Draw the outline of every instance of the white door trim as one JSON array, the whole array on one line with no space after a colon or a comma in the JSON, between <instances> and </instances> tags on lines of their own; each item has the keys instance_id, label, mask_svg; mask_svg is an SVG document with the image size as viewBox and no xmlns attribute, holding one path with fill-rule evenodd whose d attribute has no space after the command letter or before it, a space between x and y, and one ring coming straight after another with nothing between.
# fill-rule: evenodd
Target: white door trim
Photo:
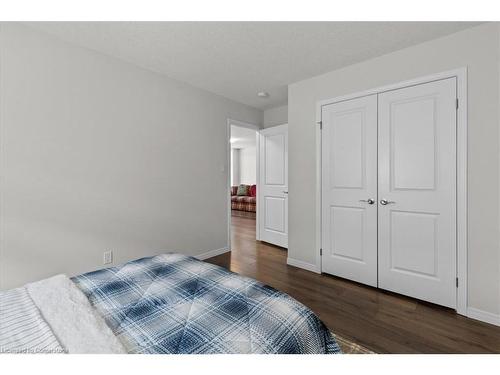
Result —
<instances>
[{"instance_id":1,"label":"white door trim","mask_svg":"<svg viewBox=\"0 0 500 375\"><path fill-rule=\"evenodd\" d=\"M457 96L459 105L457 112L457 276L458 280L457 295L457 313L468 316L467 301L467 258L468 238L467 187L467 72L467 67L460 68L435 74L363 91L317 102L316 111L316 158L317 162L316 200L316 269L321 269L321 213L321 132L320 128L322 107L326 105L361 97L444 79L456 77L457 85Z\"/></svg>"},{"instance_id":2,"label":"white door trim","mask_svg":"<svg viewBox=\"0 0 500 375\"><path fill-rule=\"evenodd\" d=\"M251 129L256 131L257 144L256 145L256 160L259 161L258 135L259 130L261 129L259 125L254 124L229 118L227 118L226 125L226 151L227 189L227 227L228 225L227 231L228 235L227 242L227 246L230 252L231 248L231 174L230 170L231 166L231 147L230 143L231 131L231 125L247 128ZM259 177L259 167L257 161L256 171L256 177L257 191L258 193ZM256 213L256 236L259 240L258 223L258 212ZM258 206L256 209L258 211Z\"/></svg>"}]
</instances>

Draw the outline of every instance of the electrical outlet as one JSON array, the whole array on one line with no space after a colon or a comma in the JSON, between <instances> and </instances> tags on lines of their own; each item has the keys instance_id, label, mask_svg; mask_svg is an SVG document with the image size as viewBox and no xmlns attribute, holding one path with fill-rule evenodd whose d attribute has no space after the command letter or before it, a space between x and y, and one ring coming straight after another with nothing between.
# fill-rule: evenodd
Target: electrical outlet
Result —
<instances>
[{"instance_id":1,"label":"electrical outlet","mask_svg":"<svg viewBox=\"0 0 500 375\"><path fill-rule=\"evenodd\" d=\"M111 264L113 261L113 252L111 251L105 251L103 255L103 264Z\"/></svg>"}]
</instances>

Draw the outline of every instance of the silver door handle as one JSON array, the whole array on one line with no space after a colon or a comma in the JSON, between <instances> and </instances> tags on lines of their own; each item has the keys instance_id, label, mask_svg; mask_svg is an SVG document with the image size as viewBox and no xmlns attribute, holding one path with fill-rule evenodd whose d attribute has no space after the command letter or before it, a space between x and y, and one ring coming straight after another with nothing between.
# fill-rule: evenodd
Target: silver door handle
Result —
<instances>
[{"instance_id":1,"label":"silver door handle","mask_svg":"<svg viewBox=\"0 0 500 375\"><path fill-rule=\"evenodd\" d=\"M380 202L381 205L395 204L397 202L393 201L390 201L385 199L381 199Z\"/></svg>"},{"instance_id":2,"label":"silver door handle","mask_svg":"<svg viewBox=\"0 0 500 375\"><path fill-rule=\"evenodd\" d=\"M288 191L283 191L284 194L288 194Z\"/></svg>"},{"instance_id":3,"label":"silver door handle","mask_svg":"<svg viewBox=\"0 0 500 375\"><path fill-rule=\"evenodd\" d=\"M358 200L361 202L365 202L371 205L375 203L375 200L370 198L366 200Z\"/></svg>"}]
</instances>

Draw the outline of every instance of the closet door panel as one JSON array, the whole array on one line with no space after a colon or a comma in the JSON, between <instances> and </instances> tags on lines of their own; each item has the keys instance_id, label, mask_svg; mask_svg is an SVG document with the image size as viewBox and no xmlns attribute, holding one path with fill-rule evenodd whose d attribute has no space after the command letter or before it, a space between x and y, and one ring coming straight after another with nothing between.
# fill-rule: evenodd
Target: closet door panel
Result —
<instances>
[{"instance_id":1,"label":"closet door panel","mask_svg":"<svg viewBox=\"0 0 500 375\"><path fill-rule=\"evenodd\" d=\"M456 79L451 78L379 94L378 106L379 118L378 152L379 190L378 230L379 248L378 267L379 287L449 307L456 308L456 288L455 284L456 270Z\"/></svg>"},{"instance_id":2,"label":"closet door panel","mask_svg":"<svg viewBox=\"0 0 500 375\"><path fill-rule=\"evenodd\" d=\"M377 115L377 95L370 96L324 106L322 110L322 244L323 251L321 271L373 286L377 286Z\"/></svg>"}]
</instances>

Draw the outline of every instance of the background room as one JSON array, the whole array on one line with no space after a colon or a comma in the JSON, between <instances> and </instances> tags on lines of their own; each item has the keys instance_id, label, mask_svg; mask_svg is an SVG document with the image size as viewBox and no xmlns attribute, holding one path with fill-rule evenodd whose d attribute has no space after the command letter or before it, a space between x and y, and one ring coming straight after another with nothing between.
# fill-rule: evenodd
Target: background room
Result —
<instances>
[{"instance_id":1,"label":"background room","mask_svg":"<svg viewBox=\"0 0 500 375\"><path fill-rule=\"evenodd\" d=\"M230 140L231 148L231 153L230 157L231 163L231 212L232 216L240 216L255 219L256 215L256 186L257 180L256 176L257 172L256 137L256 130L235 125L231 125L231 136Z\"/></svg>"}]
</instances>

